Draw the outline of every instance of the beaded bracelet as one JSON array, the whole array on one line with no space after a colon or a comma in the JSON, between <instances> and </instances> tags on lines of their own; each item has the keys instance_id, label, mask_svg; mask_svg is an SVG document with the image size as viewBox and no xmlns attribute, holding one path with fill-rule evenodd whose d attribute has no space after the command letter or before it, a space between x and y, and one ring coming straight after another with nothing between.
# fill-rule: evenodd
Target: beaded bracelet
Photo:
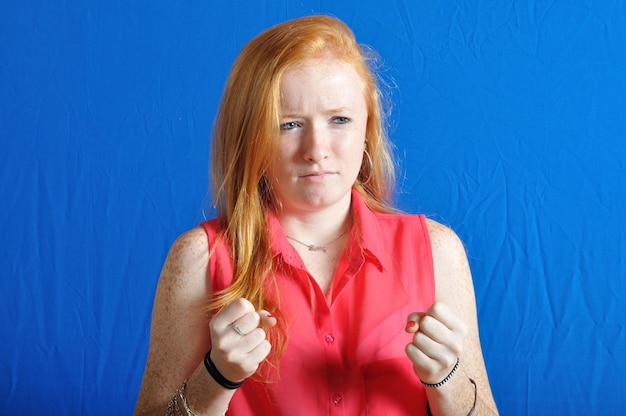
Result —
<instances>
[{"instance_id":1,"label":"beaded bracelet","mask_svg":"<svg viewBox=\"0 0 626 416\"><path fill-rule=\"evenodd\" d=\"M185 391L187 380L185 380L182 384L179 389L176 390L168 404L166 416L199 416L191 410L188 404L186 396ZM183 408L185 412L184 414L178 403L179 398L182 403Z\"/></svg>"},{"instance_id":2,"label":"beaded bracelet","mask_svg":"<svg viewBox=\"0 0 626 416\"><path fill-rule=\"evenodd\" d=\"M186 382L184 382L178 391L178 393L183 405L183 407L187 414L187 416L198 416L196 413L191 410L188 404L187 399L185 393Z\"/></svg>"},{"instance_id":3,"label":"beaded bracelet","mask_svg":"<svg viewBox=\"0 0 626 416\"><path fill-rule=\"evenodd\" d=\"M165 416L200 416L192 410L189 405L186 397L185 392L187 381L186 379L178 390L176 390L168 404L167 410ZM223 412L218 416L225 416L227 412ZM179 398L182 403L182 410L179 404Z\"/></svg>"},{"instance_id":4,"label":"beaded bracelet","mask_svg":"<svg viewBox=\"0 0 626 416\"><path fill-rule=\"evenodd\" d=\"M452 376L457 370L459 366L460 362L460 360L458 356L456 362L450 373L444 378L444 379L437 383L432 384L428 383L425 382L420 379L420 380L424 386L431 388L438 388L444 385Z\"/></svg>"},{"instance_id":5,"label":"beaded bracelet","mask_svg":"<svg viewBox=\"0 0 626 416\"><path fill-rule=\"evenodd\" d=\"M206 354L204 358L204 364L209 374L213 377L215 381L223 387L227 389L233 390L239 388L243 384L243 380L239 382L233 382L225 378L218 370L213 362L210 357L211 349Z\"/></svg>"}]
</instances>

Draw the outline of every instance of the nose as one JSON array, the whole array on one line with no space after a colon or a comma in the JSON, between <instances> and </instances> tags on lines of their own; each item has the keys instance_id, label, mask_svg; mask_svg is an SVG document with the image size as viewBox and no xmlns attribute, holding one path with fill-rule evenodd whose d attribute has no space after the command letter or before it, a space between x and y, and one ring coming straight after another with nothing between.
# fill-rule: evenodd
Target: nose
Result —
<instances>
[{"instance_id":1,"label":"nose","mask_svg":"<svg viewBox=\"0 0 626 416\"><path fill-rule=\"evenodd\" d=\"M310 162L316 163L321 161L328 157L329 150L328 147L328 138L322 129L313 125L310 125L306 128L302 143L303 149L303 154L305 159Z\"/></svg>"}]
</instances>

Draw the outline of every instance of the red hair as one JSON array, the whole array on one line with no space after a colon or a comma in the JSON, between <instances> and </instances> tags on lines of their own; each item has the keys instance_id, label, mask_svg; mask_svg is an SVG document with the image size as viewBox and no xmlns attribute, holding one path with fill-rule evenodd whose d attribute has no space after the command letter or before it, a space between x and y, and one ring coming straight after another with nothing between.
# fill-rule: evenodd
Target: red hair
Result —
<instances>
[{"instance_id":1,"label":"red hair","mask_svg":"<svg viewBox=\"0 0 626 416\"><path fill-rule=\"evenodd\" d=\"M287 68L312 58L330 56L353 65L360 78L368 112L366 131L366 154L354 186L373 210L391 212L390 195L394 178L394 170L387 137L384 130L381 96L376 77L370 66L373 61L369 51L361 48L350 28L338 19L327 16L309 16L281 23L261 33L245 45L234 63L227 81L213 132L212 162L214 201L225 239L229 242L235 273L232 285L216 294L208 308L215 310L241 297L248 299L259 309L268 309L280 318L279 298L267 295L273 286L273 261L267 223L267 210L273 209L273 196L265 175L276 156L279 131L280 79ZM279 334L279 352L284 344L284 334Z\"/></svg>"}]
</instances>

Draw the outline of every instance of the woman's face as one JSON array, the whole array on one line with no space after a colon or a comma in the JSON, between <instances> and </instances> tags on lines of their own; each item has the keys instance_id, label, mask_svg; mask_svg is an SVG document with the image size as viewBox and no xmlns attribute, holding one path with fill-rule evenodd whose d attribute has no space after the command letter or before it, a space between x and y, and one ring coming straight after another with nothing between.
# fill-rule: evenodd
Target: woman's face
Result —
<instances>
[{"instance_id":1,"label":"woman's face","mask_svg":"<svg viewBox=\"0 0 626 416\"><path fill-rule=\"evenodd\" d=\"M350 64L331 58L321 58L310 60L286 70L280 84L281 101L280 106L280 134L277 158L273 162L268 175L275 197L279 200L284 212L301 213L316 211L334 206L344 206L351 196L351 189L360 170L365 144L366 126L368 114L359 76Z\"/></svg>"}]
</instances>

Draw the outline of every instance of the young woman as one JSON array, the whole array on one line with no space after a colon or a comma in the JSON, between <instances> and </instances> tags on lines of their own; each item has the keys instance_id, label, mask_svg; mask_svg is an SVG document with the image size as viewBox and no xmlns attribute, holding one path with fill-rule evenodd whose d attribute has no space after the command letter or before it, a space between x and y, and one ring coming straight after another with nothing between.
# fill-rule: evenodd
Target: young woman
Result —
<instances>
[{"instance_id":1,"label":"young woman","mask_svg":"<svg viewBox=\"0 0 626 416\"><path fill-rule=\"evenodd\" d=\"M245 46L235 62L225 89L214 132L212 166L218 217L180 236L172 247L163 268L155 298L149 353L135 414L231 415L424 415L497 414L480 347L473 286L463 246L451 230L420 215L399 213L390 206L393 167L383 126L380 94L367 53L359 47L350 29L339 20L325 16L310 16L286 22L263 32Z\"/></svg>"}]
</instances>

